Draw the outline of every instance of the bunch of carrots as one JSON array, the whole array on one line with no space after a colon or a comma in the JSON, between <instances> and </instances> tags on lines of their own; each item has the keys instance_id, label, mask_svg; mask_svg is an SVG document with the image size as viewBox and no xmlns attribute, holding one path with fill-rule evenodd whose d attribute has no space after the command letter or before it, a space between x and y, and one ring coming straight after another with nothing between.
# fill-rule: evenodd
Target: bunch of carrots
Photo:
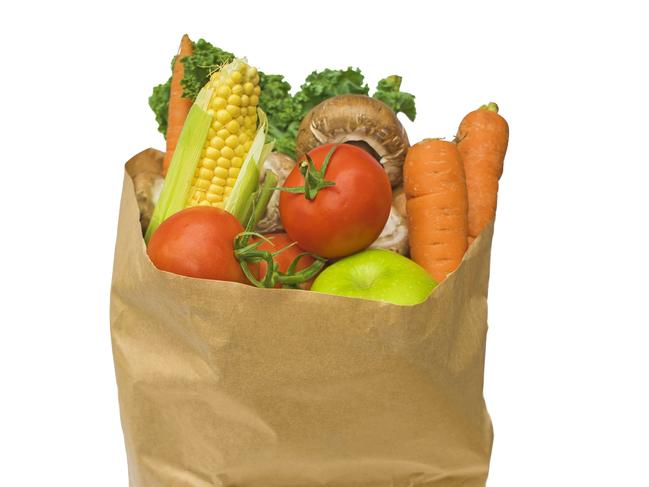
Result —
<instances>
[{"instance_id":1,"label":"bunch of carrots","mask_svg":"<svg viewBox=\"0 0 649 487\"><path fill-rule=\"evenodd\" d=\"M426 139L409 148L404 167L404 189L406 194L411 258L427 270L430 275L439 282L458 267L469 245L495 217L497 202L498 182L503 170L503 164L509 137L509 128L505 119L498 114L498 105L490 103L466 115L460 124L455 140Z\"/></svg>"}]
</instances>

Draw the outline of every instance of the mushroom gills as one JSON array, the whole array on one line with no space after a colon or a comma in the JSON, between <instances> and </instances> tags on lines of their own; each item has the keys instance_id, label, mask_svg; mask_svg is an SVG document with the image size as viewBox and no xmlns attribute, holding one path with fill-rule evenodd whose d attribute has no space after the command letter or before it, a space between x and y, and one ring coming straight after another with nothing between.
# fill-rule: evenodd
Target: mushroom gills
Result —
<instances>
[{"instance_id":1,"label":"mushroom gills","mask_svg":"<svg viewBox=\"0 0 649 487\"><path fill-rule=\"evenodd\" d=\"M338 137L334 138L328 137L324 134L312 126L311 130L315 138L322 144L329 143L345 143L359 147L367 152L380 163L384 165L384 162L379 154L386 151L385 147L369 136L363 131L356 131L349 133L342 132Z\"/></svg>"},{"instance_id":2,"label":"mushroom gills","mask_svg":"<svg viewBox=\"0 0 649 487\"><path fill-rule=\"evenodd\" d=\"M406 219L402 216L394 205L393 205L386 223L382 232L375 242L369 248L391 250L407 257L409 252L408 229Z\"/></svg>"}]
</instances>

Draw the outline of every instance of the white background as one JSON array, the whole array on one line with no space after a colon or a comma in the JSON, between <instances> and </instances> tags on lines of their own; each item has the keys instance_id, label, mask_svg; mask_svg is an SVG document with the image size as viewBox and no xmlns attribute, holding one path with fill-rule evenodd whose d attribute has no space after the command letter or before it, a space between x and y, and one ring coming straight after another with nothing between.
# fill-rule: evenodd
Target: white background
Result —
<instances>
[{"instance_id":1,"label":"white background","mask_svg":"<svg viewBox=\"0 0 649 487\"><path fill-rule=\"evenodd\" d=\"M265 72L285 74L295 88L312 69L360 66L372 87L379 78L396 72L404 77L403 88L417 95L418 120L406 124L411 140L453 135L463 114L486 102L497 101L512 130L502 181L492 263L485 396L496 428L490 487L649 485L646 462L649 457L648 294L649 95L647 14L641 2L426 2L401 0L386 2L190 2L3 2L0 8L1 69L0 86L0 216L0 376L0 449L2 486L127 486L127 476L110 345L108 311L113 248L124 161L143 148L164 146L146 101L154 85L167 79L169 63L183 31L246 57Z\"/></svg>"}]
</instances>

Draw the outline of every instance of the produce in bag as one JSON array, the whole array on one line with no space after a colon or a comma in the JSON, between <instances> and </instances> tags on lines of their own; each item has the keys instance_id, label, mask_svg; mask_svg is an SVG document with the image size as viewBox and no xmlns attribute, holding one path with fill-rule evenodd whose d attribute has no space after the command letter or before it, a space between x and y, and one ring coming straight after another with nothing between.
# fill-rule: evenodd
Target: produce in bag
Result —
<instances>
[{"instance_id":1,"label":"produce in bag","mask_svg":"<svg viewBox=\"0 0 649 487\"><path fill-rule=\"evenodd\" d=\"M482 395L489 257L498 186L509 130L493 102L464 117L454 142L428 138L411 147L397 112L415 119L414 95L401 91L401 77L392 75L380 81L372 97L359 69L313 71L295 95L281 75L264 74L237 57L202 40L190 44L186 36L169 82L155 88L150 101L161 131L173 136L171 88L193 103L183 123L176 149L168 141L170 165L159 200L150 181L160 181L162 155L150 149L129 160L122 197L111 301L111 332L132 487L174 485L265 486L485 486L493 433ZM146 230L143 242L137 216Z\"/></svg>"}]
</instances>

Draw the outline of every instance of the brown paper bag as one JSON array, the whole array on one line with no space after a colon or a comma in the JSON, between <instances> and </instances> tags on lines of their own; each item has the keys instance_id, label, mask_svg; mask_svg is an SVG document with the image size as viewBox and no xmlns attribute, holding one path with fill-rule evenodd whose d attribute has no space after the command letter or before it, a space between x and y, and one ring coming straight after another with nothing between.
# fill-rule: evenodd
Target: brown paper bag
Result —
<instances>
[{"instance_id":1,"label":"brown paper bag","mask_svg":"<svg viewBox=\"0 0 649 487\"><path fill-rule=\"evenodd\" d=\"M461 266L420 305L407 307L295 290L259 289L241 284L188 278L156 270L146 255L132 179L126 174L122 194L111 297L111 330L122 423L125 439L131 487L344 487L485 486L492 444L492 428L482 395L487 309L487 295L492 225L472 244Z\"/></svg>"}]
</instances>

